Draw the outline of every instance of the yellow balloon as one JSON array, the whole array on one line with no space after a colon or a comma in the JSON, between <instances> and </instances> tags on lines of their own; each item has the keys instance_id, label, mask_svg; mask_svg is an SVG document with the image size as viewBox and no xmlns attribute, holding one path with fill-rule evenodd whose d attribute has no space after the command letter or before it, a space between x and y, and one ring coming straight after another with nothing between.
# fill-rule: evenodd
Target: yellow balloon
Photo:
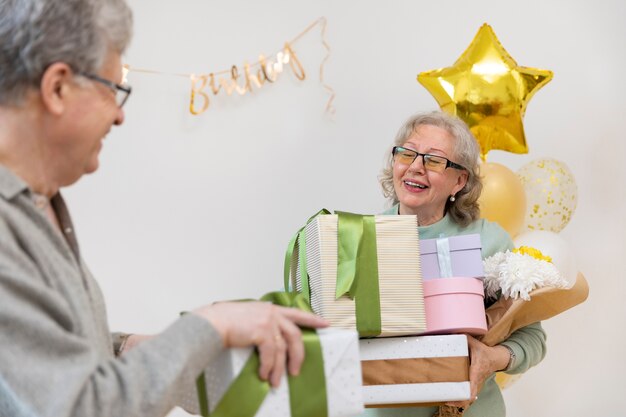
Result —
<instances>
[{"instance_id":1,"label":"yellow balloon","mask_svg":"<svg viewBox=\"0 0 626 417\"><path fill-rule=\"evenodd\" d=\"M501 390L503 390L509 387L520 378L522 374L519 374L511 375L501 372L497 372L496 375L495 380Z\"/></svg>"},{"instance_id":2,"label":"yellow balloon","mask_svg":"<svg viewBox=\"0 0 626 417\"><path fill-rule=\"evenodd\" d=\"M444 111L459 117L467 123L480 144L482 159L492 149L498 149L516 153L528 153L522 121L528 102L535 93L552 79L553 75L551 71L519 66L503 47L490 26L484 23L470 45L452 66L420 73L417 79L433 96Z\"/></svg>"},{"instance_id":3,"label":"yellow balloon","mask_svg":"<svg viewBox=\"0 0 626 417\"><path fill-rule=\"evenodd\" d=\"M479 201L481 212L481 217L491 221L496 222L509 233L512 238L518 234L525 219L526 203L525 190L518 176L508 168L503 165L495 163L483 163L480 167L480 174L482 178L483 188Z\"/></svg>"}]
</instances>

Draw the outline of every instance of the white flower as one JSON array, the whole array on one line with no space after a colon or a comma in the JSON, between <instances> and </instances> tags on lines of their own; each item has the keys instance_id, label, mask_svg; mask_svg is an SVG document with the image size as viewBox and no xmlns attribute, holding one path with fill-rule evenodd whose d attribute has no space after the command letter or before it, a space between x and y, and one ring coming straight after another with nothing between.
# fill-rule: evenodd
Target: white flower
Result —
<instances>
[{"instance_id":1,"label":"white flower","mask_svg":"<svg viewBox=\"0 0 626 417\"><path fill-rule=\"evenodd\" d=\"M553 264L544 260L537 259L529 255L507 251L497 253L483 261L485 276L485 291L487 297L495 297L498 290L502 290L502 295L507 298L530 300L529 294L532 290L546 286L560 288L567 288L568 284Z\"/></svg>"}]
</instances>

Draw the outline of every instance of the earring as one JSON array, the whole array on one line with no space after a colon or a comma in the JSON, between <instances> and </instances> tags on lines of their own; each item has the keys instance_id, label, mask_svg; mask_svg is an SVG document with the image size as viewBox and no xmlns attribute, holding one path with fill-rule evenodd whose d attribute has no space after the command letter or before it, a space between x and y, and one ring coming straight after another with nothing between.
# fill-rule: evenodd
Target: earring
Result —
<instances>
[{"instance_id":1,"label":"earring","mask_svg":"<svg viewBox=\"0 0 626 417\"><path fill-rule=\"evenodd\" d=\"M451 195L449 199L450 202L454 202L456 199L454 195Z\"/></svg>"}]
</instances>

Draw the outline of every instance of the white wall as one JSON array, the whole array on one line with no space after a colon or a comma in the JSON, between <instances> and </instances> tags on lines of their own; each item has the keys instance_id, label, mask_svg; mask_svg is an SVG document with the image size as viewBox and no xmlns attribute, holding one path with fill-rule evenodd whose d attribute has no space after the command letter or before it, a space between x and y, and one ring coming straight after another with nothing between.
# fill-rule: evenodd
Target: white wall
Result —
<instances>
[{"instance_id":1,"label":"white wall","mask_svg":"<svg viewBox=\"0 0 626 417\"><path fill-rule=\"evenodd\" d=\"M530 153L520 156L493 150L487 158L515 170L535 158L552 157L567 163L577 179L579 204L573 220L561 234L572 243L580 268L592 286L588 302L545 323L550 345L547 358L505 391L510 416L626 416L626 408L620 405L626 388L625 333L625 228L624 218L626 158L623 130L626 4L621 1L492 1L296 2L284 0L211 2L198 0L170 1L131 0L136 22L135 38L125 60L133 66L173 72L207 72L254 60L259 53L271 54L320 15L328 18L328 40L333 52L326 67L326 78L337 94L335 118L323 114L328 95L317 80L318 66L324 54L318 29L308 34L294 47L309 76L304 83L289 75L251 95L214 98L209 111L197 117L187 113L189 81L183 78L130 73L134 91L126 109L126 124L111 131L102 153L100 171L67 190L84 255L105 291L112 328L136 332L157 332L177 317L179 311L216 300L259 296L281 286L283 254L290 237L304 221L321 207L365 213L379 212L385 205L376 180L386 152L399 125L412 112L436 109L436 101L414 80L418 72L451 65L467 47L482 23L489 23L506 49L521 65L554 70L555 78L534 96L527 109L525 126ZM233 145L246 151L228 152Z\"/></svg>"}]
</instances>

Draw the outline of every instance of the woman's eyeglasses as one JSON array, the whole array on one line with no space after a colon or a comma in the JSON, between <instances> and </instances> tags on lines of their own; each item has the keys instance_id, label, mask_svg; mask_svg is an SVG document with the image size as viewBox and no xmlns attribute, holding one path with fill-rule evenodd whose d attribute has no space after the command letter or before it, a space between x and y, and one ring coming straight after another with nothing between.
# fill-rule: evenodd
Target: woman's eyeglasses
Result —
<instances>
[{"instance_id":1,"label":"woman's eyeglasses","mask_svg":"<svg viewBox=\"0 0 626 417\"><path fill-rule=\"evenodd\" d=\"M423 166L428 170L441 173L450 167L456 169L465 170L465 168L459 164L455 163L444 157L436 155L419 153L413 150L399 146L395 146L392 151L393 158L396 162L407 165L411 165L415 161L417 157L421 156L423 159Z\"/></svg>"}]
</instances>

